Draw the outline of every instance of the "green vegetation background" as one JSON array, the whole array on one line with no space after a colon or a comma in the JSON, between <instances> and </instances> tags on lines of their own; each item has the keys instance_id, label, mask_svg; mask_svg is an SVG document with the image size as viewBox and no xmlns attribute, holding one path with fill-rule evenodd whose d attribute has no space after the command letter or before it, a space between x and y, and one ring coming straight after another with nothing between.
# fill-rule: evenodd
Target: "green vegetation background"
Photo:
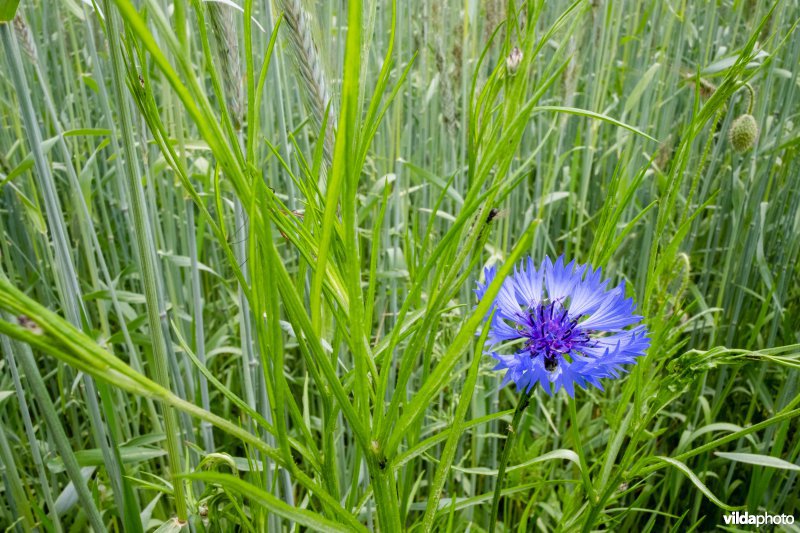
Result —
<instances>
[{"instance_id":1,"label":"green vegetation background","mask_svg":"<svg viewBox=\"0 0 800 533\"><path fill-rule=\"evenodd\" d=\"M479 306L472 291L485 266L499 264L502 279L523 256L561 255L597 266L629 288L651 332L652 347L629 374L569 399L536 391L516 434L499 513L502 530L708 531L721 527L723 514L735 509L798 515L800 271L799 2L718 1L438 2L248 0L237 9L222 1L107 0L23 1L13 22L1 23L0 96L0 404L0 524L12 531L178 531L187 520L198 531L432 531L486 531L502 442L519 395L512 387L502 388L477 335L497 284ZM759 134L738 152L729 138L735 119L751 113ZM515 46L523 53L519 66L505 64Z\"/></svg>"}]
</instances>

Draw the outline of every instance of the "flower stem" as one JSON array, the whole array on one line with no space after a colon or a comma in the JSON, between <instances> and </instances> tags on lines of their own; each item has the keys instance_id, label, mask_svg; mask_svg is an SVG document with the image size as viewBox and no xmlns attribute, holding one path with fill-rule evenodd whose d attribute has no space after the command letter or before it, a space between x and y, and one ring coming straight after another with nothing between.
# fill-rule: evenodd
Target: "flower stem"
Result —
<instances>
[{"instance_id":1,"label":"flower stem","mask_svg":"<svg viewBox=\"0 0 800 533\"><path fill-rule=\"evenodd\" d=\"M574 445L580 461L580 471L585 490L593 504L597 502L597 494L593 486L588 473L588 469L577 419L577 411L574 396L571 396L569 402L569 411L571 423L571 431Z\"/></svg>"},{"instance_id":2,"label":"flower stem","mask_svg":"<svg viewBox=\"0 0 800 533\"><path fill-rule=\"evenodd\" d=\"M500 497L507 465L509 460L522 415L528 404L530 399L530 391L525 391L521 397L516 407L511 424L506 429L506 439L504 444L494 491L489 528L490 533L494 532L497 521Z\"/></svg>"},{"instance_id":3,"label":"flower stem","mask_svg":"<svg viewBox=\"0 0 800 533\"><path fill-rule=\"evenodd\" d=\"M744 83L744 87L748 90L748 109L747 113L752 115L752 112L755 98L755 94L752 85L748 83Z\"/></svg>"}]
</instances>

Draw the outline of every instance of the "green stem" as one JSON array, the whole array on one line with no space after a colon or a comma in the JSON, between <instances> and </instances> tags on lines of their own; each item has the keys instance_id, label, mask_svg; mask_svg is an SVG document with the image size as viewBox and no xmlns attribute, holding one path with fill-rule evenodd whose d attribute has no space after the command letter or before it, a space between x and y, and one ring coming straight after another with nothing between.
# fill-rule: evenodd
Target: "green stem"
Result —
<instances>
[{"instance_id":1,"label":"green stem","mask_svg":"<svg viewBox=\"0 0 800 533\"><path fill-rule=\"evenodd\" d=\"M489 532L493 533L497 522L501 492L507 466L523 413L529 403L530 397L530 391L524 392L515 409L511 425L506 428L506 439L503 448L493 496L491 513L490 517Z\"/></svg>"},{"instance_id":2,"label":"green stem","mask_svg":"<svg viewBox=\"0 0 800 533\"><path fill-rule=\"evenodd\" d=\"M44 496L44 500L47 505L49 517L56 533L63 533L63 528L56 510L55 504L41 452L35 432L30 410L27 403L25 394L12 350L11 339L3 334L0 338L0 344L4 356L11 372L12 378L19 403L20 410L32 458L37 471L41 489Z\"/></svg>"},{"instance_id":3,"label":"green stem","mask_svg":"<svg viewBox=\"0 0 800 533\"><path fill-rule=\"evenodd\" d=\"M752 115L752 111L755 99L755 95L753 87L749 83L745 83L744 86L748 91L748 109L747 114Z\"/></svg>"},{"instance_id":4,"label":"green stem","mask_svg":"<svg viewBox=\"0 0 800 533\"><path fill-rule=\"evenodd\" d=\"M170 383L167 339L162 321L162 295L160 266L153 247L152 231L149 225L149 215L139 172L132 134L134 130L124 90L123 60L115 27L115 14L107 0L104 4L113 74L112 79L114 94L119 105L119 116L126 164L125 166L133 214L133 228L136 238L136 253L141 273L149 328L152 339L154 381L167 390L171 390ZM174 495L177 517L180 522L185 522L189 518L184 489L185 480L176 478L182 471L182 461L180 431L175 411L169 405L163 405L163 413L167 453L172 474Z\"/></svg>"},{"instance_id":5,"label":"green stem","mask_svg":"<svg viewBox=\"0 0 800 533\"><path fill-rule=\"evenodd\" d=\"M375 446L377 441L373 441L373 447L367 455L367 465L372 483L373 493L378 514L379 532L398 532L403 530L393 469L389 465L379 446Z\"/></svg>"},{"instance_id":6,"label":"green stem","mask_svg":"<svg viewBox=\"0 0 800 533\"><path fill-rule=\"evenodd\" d=\"M199 263L198 258L196 225L194 215L195 206L188 198L185 203L187 222L187 241L190 260L191 277L192 303L194 320L195 350L198 359L204 367L206 362L205 338L202 295L200 285ZM203 422L201 426L201 433L205 452L210 453L215 451L213 432L211 423ZM200 399L202 408L207 411L211 411L209 398L208 383L206 376L201 373L197 376L200 393Z\"/></svg>"},{"instance_id":7,"label":"green stem","mask_svg":"<svg viewBox=\"0 0 800 533\"><path fill-rule=\"evenodd\" d=\"M55 189L55 183L41 147L43 143L37 120L30 97L30 91L24 74L21 57L14 37L8 23L1 23L0 28L0 35L9 65L13 85L17 93L22 118L24 123L36 170L37 184L41 187L48 219L48 229L51 234L56 256L57 287L67 315L76 327L80 327L85 313L81 306L80 290L78 284L76 271L70 255L67 234L61 216L62 211ZM87 376L84 381L87 391L87 402L91 423L111 479L115 487L114 496L121 497L120 482L119 467L106 442L93 385ZM89 505L83 500L90 497L84 481L80 475L71 478L76 487L87 491L77 490L83 505ZM87 511L93 527L102 529L103 525L97 510L92 502Z\"/></svg>"},{"instance_id":8,"label":"green stem","mask_svg":"<svg viewBox=\"0 0 800 533\"><path fill-rule=\"evenodd\" d=\"M571 396L569 402L569 411L571 424L570 428L574 445L580 461L580 471L585 490L590 497L593 503L597 501L597 495L588 473L588 468L582 443L577 417L576 405L574 396Z\"/></svg>"},{"instance_id":9,"label":"green stem","mask_svg":"<svg viewBox=\"0 0 800 533\"><path fill-rule=\"evenodd\" d=\"M21 344L17 352L8 355L17 359L25 376L28 388L40 406L40 413L50 431L50 437L53 441L56 449L63 462L65 470L74 487L79 503L86 514L93 529L97 532L103 532L107 531L100 513L93 498L86 481L81 474L81 469L70 445L69 439L63 427L62 422L50 397L31 350L26 344ZM0 30L4 25L0 24Z\"/></svg>"},{"instance_id":10,"label":"green stem","mask_svg":"<svg viewBox=\"0 0 800 533\"><path fill-rule=\"evenodd\" d=\"M3 475L6 492L6 508L17 518L16 531L21 530L22 525L28 530L33 530L35 523L30 505L29 497L24 488L13 452L7 438L3 420L0 420L0 464L3 468ZM6 349L7 338L2 335L3 351L10 355L10 351ZM20 404L24 406L24 396L19 396ZM34 442L34 446L38 446L38 443ZM13 529L9 527L7 531Z\"/></svg>"}]
</instances>

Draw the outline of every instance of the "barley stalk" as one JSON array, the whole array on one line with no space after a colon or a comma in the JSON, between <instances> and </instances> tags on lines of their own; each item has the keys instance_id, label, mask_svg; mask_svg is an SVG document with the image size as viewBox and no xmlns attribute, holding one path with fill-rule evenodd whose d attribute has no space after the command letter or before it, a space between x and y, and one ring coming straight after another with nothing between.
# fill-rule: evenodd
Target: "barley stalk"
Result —
<instances>
[{"instance_id":1,"label":"barley stalk","mask_svg":"<svg viewBox=\"0 0 800 533\"><path fill-rule=\"evenodd\" d=\"M301 0L277 0L278 5L284 16L284 32L292 52L293 63L300 78L306 103L318 129L321 128L326 112L328 116L324 140L325 157L328 162L332 160L334 137L337 124L337 111L335 103L332 99L332 93L319 50L314 40L311 21L308 13L303 6Z\"/></svg>"},{"instance_id":2,"label":"barley stalk","mask_svg":"<svg viewBox=\"0 0 800 533\"><path fill-rule=\"evenodd\" d=\"M241 67L239 55L239 39L234 17L236 12L229 7L214 1L207 3L209 23L216 41L217 58L220 62L225 94L230 114L235 128L240 129L243 115L243 93Z\"/></svg>"}]
</instances>

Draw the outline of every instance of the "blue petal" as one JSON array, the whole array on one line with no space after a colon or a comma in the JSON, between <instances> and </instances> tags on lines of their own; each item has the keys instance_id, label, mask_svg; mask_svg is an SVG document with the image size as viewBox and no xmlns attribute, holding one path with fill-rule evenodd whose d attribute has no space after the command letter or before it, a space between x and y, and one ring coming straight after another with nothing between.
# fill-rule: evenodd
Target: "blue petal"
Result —
<instances>
[{"instance_id":1,"label":"blue petal","mask_svg":"<svg viewBox=\"0 0 800 533\"><path fill-rule=\"evenodd\" d=\"M569 315L571 319L576 319L585 314L594 313L602 304L606 296L605 286L608 284L609 280L601 281L601 268L594 271L587 267L584 267L586 271L585 278L577 282L573 288L571 294L571 300L569 306Z\"/></svg>"},{"instance_id":2,"label":"blue petal","mask_svg":"<svg viewBox=\"0 0 800 533\"><path fill-rule=\"evenodd\" d=\"M632 298L625 298L624 291L624 281L621 285L606 293L602 302L598 308L593 312L590 317L578 325L585 330L608 331L617 331L627 326L640 321L642 317L637 315L633 315L634 306Z\"/></svg>"},{"instance_id":3,"label":"blue petal","mask_svg":"<svg viewBox=\"0 0 800 533\"><path fill-rule=\"evenodd\" d=\"M616 334L603 337L596 337L592 339L591 345L587 346L582 349L583 353L588 356L595 359L613 360L619 364L625 364L635 362L635 358L641 356L649 347L650 343L645 326L640 326L633 329L620 332Z\"/></svg>"},{"instance_id":4,"label":"blue petal","mask_svg":"<svg viewBox=\"0 0 800 533\"><path fill-rule=\"evenodd\" d=\"M583 375L598 378L618 377L621 373L626 372L626 368L621 365L636 363L636 358L643 356L650 343L647 337L647 331L644 325L618 336L610 336L605 344L599 346L595 349L585 349L584 352L591 353L590 358L578 355L573 356L573 366ZM595 356L601 349L603 353Z\"/></svg>"},{"instance_id":5,"label":"blue petal","mask_svg":"<svg viewBox=\"0 0 800 533\"><path fill-rule=\"evenodd\" d=\"M526 319L526 315L522 310L516 296L514 279L506 278L497 295L495 302L499 313L502 317L524 324Z\"/></svg>"},{"instance_id":6,"label":"blue petal","mask_svg":"<svg viewBox=\"0 0 800 533\"><path fill-rule=\"evenodd\" d=\"M519 330L508 324L502 317L495 315L492 320L488 340L491 344L518 339L522 337Z\"/></svg>"},{"instance_id":7,"label":"blue petal","mask_svg":"<svg viewBox=\"0 0 800 533\"><path fill-rule=\"evenodd\" d=\"M518 390L523 390L529 386L531 360L529 356L525 353L518 352L512 355L502 355L495 353L490 354L499 361L494 370L508 369L500 386L504 386L513 381Z\"/></svg>"},{"instance_id":8,"label":"blue petal","mask_svg":"<svg viewBox=\"0 0 800 533\"><path fill-rule=\"evenodd\" d=\"M564 257L562 254L557 260L554 265L547 256L543 263L545 283L548 297L550 301L562 301L570 295L572 288L580 278L580 274L573 276L573 271L575 264L574 260L564 266Z\"/></svg>"},{"instance_id":9,"label":"blue petal","mask_svg":"<svg viewBox=\"0 0 800 533\"><path fill-rule=\"evenodd\" d=\"M486 267L484 271L485 284L477 283L477 287L474 291L477 296L479 301L482 300L486 290L496 276L496 266Z\"/></svg>"},{"instance_id":10,"label":"blue petal","mask_svg":"<svg viewBox=\"0 0 800 533\"><path fill-rule=\"evenodd\" d=\"M542 297L544 270L535 268L532 258L527 258L527 269L524 265L518 270L515 266L515 272L513 277L517 296L519 303L529 308L534 308L542 302Z\"/></svg>"},{"instance_id":11,"label":"blue petal","mask_svg":"<svg viewBox=\"0 0 800 533\"><path fill-rule=\"evenodd\" d=\"M505 278L498 294L490 308L489 313L497 309L500 316L514 321L524 322L525 316L521 309L515 293L515 284L514 280L510 278ZM483 299L489 286L494 280L496 276L496 266L485 268L485 280L484 284L478 283L475 292L479 300Z\"/></svg>"},{"instance_id":12,"label":"blue petal","mask_svg":"<svg viewBox=\"0 0 800 533\"><path fill-rule=\"evenodd\" d=\"M538 357L531 360L529 382L529 391L536 383L540 383L543 389L548 395L552 395L556 391L552 391L551 382L549 378L549 373L545 368L541 357Z\"/></svg>"}]
</instances>

